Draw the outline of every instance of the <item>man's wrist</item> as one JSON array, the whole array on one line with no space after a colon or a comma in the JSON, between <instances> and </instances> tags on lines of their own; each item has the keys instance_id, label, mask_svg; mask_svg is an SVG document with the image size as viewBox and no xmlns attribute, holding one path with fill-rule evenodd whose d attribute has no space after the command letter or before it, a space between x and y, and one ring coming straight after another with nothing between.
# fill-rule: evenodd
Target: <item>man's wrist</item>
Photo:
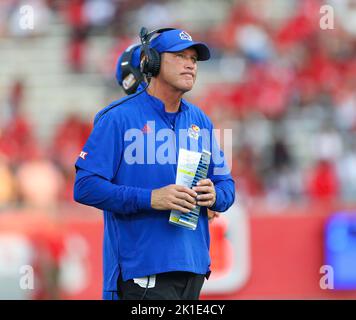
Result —
<instances>
[{"instance_id":1,"label":"man's wrist","mask_svg":"<svg viewBox=\"0 0 356 320\"><path fill-rule=\"evenodd\" d=\"M215 196L214 203L208 208L214 211L215 210L215 206L217 203L218 191L219 190L215 189Z\"/></svg>"},{"instance_id":2,"label":"man's wrist","mask_svg":"<svg viewBox=\"0 0 356 320\"><path fill-rule=\"evenodd\" d=\"M215 193L215 197L214 201L210 207L210 208L214 206L216 202L216 195Z\"/></svg>"},{"instance_id":3,"label":"man's wrist","mask_svg":"<svg viewBox=\"0 0 356 320\"><path fill-rule=\"evenodd\" d=\"M152 208L151 205L151 196L152 190L150 189L141 189L137 197L137 201L138 209L141 210L148 210Z\"/></svg>"}]
</instances>

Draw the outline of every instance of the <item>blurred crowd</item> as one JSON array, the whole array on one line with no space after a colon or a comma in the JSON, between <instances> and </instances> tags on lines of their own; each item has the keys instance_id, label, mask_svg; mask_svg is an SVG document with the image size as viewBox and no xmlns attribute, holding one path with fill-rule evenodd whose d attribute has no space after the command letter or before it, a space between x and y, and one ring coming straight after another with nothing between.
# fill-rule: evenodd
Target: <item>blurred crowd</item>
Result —
<instances>
[{"instance_id":1,"label":"blurred crowd","mask_svg":"<svg viewBox=\"0 0 356 320\"><path fill-rule=\"evenodd\" d=\"M234 161L233 172L237 179L240 196L253 201L260 199L271 204L287 204L294 201L337 201L356 202L356 28L352 28L355 22L356 1L328 1L334 9L333 29L322 30L319 23L322 17L320 7L327 2L314 1L299 1L287 17L272 23L267 10L257 10L252 6L242 4L235 6L226 22L214 31L214 48L224 59L220 60L228 71L237 70L234 81L209 88L200 100L212 114L216 114L222 127L233 128Z\"/></svg>"},{"instance_id":2,"label":"blurred crowd","mask_svg":"<svg viewBox=\"0 0 356 320\"><path fill-rule=\"evenodd\" d=\"M213 72L217 82L203 89L193 100L212 117L216 128L232 129L232 172L235 179L239 200L246 203L260 201L275 205L312 201L335 201L356 202L356 26L356 0L331 1L311 0L286 1L270 0L252 1L232 1L224 21L203 30L192 31L193 35L209 44L216 67ZM0 207L25 204L48 206L58 203L72 202L72 186L75 173L73 165L93 125L82 120L80 115L70 114L55 131L53 141L47 146L40 145L36 139L35 124L29 123L22 109L26 84L22 79L15 79L1 106L0 129ZM12 21L20 3L33 5L41 14L37 16L48 24L57 21L68 24L68 62L72 72L79 73L87 68L84 57L87 52L87 42L91 35L108 35L114 39L109 66L99 68L104 80L113 76L113 65L119 53L133 41L137 25L145 25L150 28L166 26L184 27L184 23L167 10L170 1L80 0L71 1L49 0L1 0L0 5L0 36L25 36ZM333 30L322 30L319 23L321 18L320 7L329 3L335 10ZM29 36L37 36L50 31L44 26ZM283 9L271 13L272 3L280 4ZM136 21L130 23L134 15Z\"/></svg>"},{"instance_id":3,"label":"blurred crowd","mask_svg":"<svg viewBox=\"0 0 356 320\"><path fill-rule=\"evenodd\" d=\"M72 202L72 189L75 174L73 165L92 128L91 124L84 121L77 115L68 115L64 122L58 127L49 146L42 146L36 138L35 128L27 119L25 115L21 110L24 103L24 83L20 80L15 80L8 98L1 108L0 137L0 209L8 207L9 205L38 207L49 209L56 206L60 202Z\"/></svg>"}]
</instances>

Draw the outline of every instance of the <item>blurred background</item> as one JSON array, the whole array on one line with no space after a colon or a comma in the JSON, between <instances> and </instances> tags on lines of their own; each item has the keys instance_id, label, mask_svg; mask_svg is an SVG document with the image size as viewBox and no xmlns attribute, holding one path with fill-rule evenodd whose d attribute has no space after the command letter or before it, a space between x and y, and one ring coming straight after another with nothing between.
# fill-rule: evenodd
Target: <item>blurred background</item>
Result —
<instances>
[{"instance_id":1,"label":"blurred background","mask_svg":"<svg viewBox=\"0 0 356 320\"><path fill-rule=\"evenodd\" d=\"M190 0L173 1L117 0L1 0L0 5L0 299L101 299L101 263L102 217L98 210L73 203L72 190L75 175L74 163L91 131L94 115L112 101L125 95L115 81L115 70L118 57L128 45L139 42L138 33L142 25L152 29L163 27L177 27L185 29L196 40L207 42L212 51L212 60L200 63L196 86L186 97L205 111L218 129L232 129L232 174L236 181L237 195L236 205L226 214L211 222L213 275L204 292L203 299L356 299L356 0ZM332 29L322 30L320 22L326 14L320 11L325 4L330 6L328 22ZM29 13L33 10L33 28L23 28Z\"/></svg>"}]
</instances>

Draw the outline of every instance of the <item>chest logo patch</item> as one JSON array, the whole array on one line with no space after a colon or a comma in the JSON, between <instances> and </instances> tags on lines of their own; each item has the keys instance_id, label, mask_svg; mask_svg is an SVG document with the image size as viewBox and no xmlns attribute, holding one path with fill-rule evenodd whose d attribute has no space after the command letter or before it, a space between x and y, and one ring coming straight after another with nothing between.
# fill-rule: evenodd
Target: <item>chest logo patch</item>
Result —
<instances>
[{"instance_id":1,"label":"chest logo patch","mask_svg":"<svg viewBox=\"0 0 356 320\"><path fill-rule=\"evenodd\" d=\"M190 128L188 130L188 136L193 139L198 140L199 136L200 129L197 125L193 124L192 124Z\"/></svg>"},{"instance_id":2,"label":"chest logo patch","mask_svg":"<svg viewBox=\"0 0 356 320\"><path fill-rule=\"evenodd\" d=\"M146 123L142 129L142 132L145 134L147 134L151 132L152 131L149 125L147 124Z\"/></svg>"}]
</instances>

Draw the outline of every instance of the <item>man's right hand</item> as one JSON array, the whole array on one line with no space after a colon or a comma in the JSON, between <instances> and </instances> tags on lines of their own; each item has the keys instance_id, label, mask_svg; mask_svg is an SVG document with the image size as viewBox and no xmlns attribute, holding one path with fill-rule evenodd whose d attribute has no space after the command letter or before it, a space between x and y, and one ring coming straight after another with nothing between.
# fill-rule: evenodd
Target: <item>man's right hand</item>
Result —
<instances>
[{"instance_id":1,"label":"man's right hand","mask_svg":"<svg viewBox=\"0 0 356 320\"><path fill-rule=\"evenodd\" d=\"M180 211L184 213L188 213L195 208L196 204L196 199L197 193L193 190L187 187L173 184L166 186L159 189L154 189L151 194L151 208L158 210L176 210Z\"/></svg>"}]
</instances>

